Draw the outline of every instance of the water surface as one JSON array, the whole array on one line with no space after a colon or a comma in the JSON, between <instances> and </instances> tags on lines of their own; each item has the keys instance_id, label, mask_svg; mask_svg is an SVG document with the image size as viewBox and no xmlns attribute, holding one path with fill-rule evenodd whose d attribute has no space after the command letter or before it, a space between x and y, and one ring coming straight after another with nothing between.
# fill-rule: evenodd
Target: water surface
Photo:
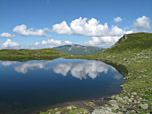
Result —
<instances>
[{"instance_id":1,"label":"water surface","mask_svg":"<svg viewBox=\"0 0 152 114\"><path fill-rule=\"evenodd\" d=\"M121 90L120 85L124 82L123 77L115 68L100 61L91 60L73 59L64 59L60 58L50 61L44 61L46 60L36 61L38 60L24 62L4 61L0 61L0 113L7 112L11 112L11 114L28 114L37 110L59 103L76 100L84 100L93 98L97 98L105 96L108 96L119 93Z\"/></svg>"}]
</instances>

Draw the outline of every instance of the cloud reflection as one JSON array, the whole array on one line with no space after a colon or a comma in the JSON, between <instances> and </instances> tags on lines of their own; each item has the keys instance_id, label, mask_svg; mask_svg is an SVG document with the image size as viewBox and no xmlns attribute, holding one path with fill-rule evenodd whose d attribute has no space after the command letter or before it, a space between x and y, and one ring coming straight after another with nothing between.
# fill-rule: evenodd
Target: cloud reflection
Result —
<instances>
[{"instance_id":1,"label":"cloud reflection","mask_svg":"<svg viewBox=\"0 0 152 114\"><path fill-rule=\"evenodd\" d=\"M106 74L108 70L108 68L109 66L104 63L97 61L83 61L85 62L73 63L63 63L56 65L58 66L53 67L53 71L58 74L63 74L61 75L66 76L68 73L69 71L71 75L76 78L82 79L86 79L87 77L87 76L93 79L95 79L98 75L99 77L99 73L104 72Z\"/></svg>"},{"instance_id":2,"label":"cloud reflection","mask_svg":"<svg viewBox=\"0 0 152 114\"><path fill-rule=\"evenodd\" d=\"M21 73L25 74L29 71L28 70L43 69L44 69L46 64L48 63L46 62L38 62L36 63L22 63L14 67L15 71Z\"/></svg>"},{"instance_id":3,"label":"cloud reflection","mask_svg":"<svg viewBox=\"0 0 152 114\"><path fill-rule=\"evenodd\" d=\"M75 62L71 62L55 64L50 64L50 61L43 61L37 62L37 60L34 64L34 62L26 62L18 64L14 67L14 69L16 72L26 74L28 71L29 70L43 69L44 70L52 70L54 73L63 75L64 77L68 75L68 73L72 76L81 80L83 79L87 79L87 77L89 77L93 79L95 79L98 75L99 77L101 72L102 73L107 74L109 68L112 68L110 69L115 70L114 68L102 62L93 60L88 60L90 61ZM116 76L118 77L114 77L118 79L120 77ZM9 65L9 63L4 64L7 65Z\"/></svg>"},{"instance_id":4,"label":"cloud reflection","mask_svg":"<svg viewBox=\"0 0 152 114\"><path fill-rule=\"evenodd\" d=\"M4 66L9 66L16 63L17 62L11 61L0 61L0 64Z\"/></svg>"}]
</instances>

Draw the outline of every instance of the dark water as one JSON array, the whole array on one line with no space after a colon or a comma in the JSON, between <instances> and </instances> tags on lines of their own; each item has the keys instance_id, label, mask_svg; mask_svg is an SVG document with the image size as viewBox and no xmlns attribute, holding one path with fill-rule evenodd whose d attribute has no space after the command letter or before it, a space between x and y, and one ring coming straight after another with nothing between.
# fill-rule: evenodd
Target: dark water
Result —
<instances>
[{"instance_id":1,"label":"dark water","mask_svg":"<svg viewBox=\"0 0 152 114\"><path fill-rule=\"evenodd\" d=\"M18 62L6 61L0 61L0 113L7 112L12 112L9 114L26 114L30 113L39 109L43 109L45 107L59 103L76 100L83 100L93 98L98 98L104 96L108 96L119 93L121 90L120 86L124 81L122 76L116 69L111 66L99 61L92 60L72 59L64 59L60 58L55 60L49 61L43 61L45 60L39 61Z\"/></svg>"}]
</instances>

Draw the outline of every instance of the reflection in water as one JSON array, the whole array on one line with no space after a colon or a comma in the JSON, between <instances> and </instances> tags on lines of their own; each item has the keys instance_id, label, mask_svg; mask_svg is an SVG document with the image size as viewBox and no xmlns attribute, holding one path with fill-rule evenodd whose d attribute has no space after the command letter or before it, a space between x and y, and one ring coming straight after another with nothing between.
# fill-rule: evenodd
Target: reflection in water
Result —
<instances>
[{"instance_id":1,"label":"reflection in water","mask_svg":"<svg viewBox=\"0 0 152 114\"><path fill-rule=\"evenodd\" d=\"M29 114L44 108L44 106L49 107L52 105L61 103L63 102L79 100L84 100L98 98L105 96L110 96L114 94L118 94L121 90L120 86L124 81L122 75L114 68L100 61L91 60L75 59L64 59L61 58L50 61L40 60L41 61L33 60L35 61L18 62L4 61L0 61L0 91L1 89L0 98L0 113L19 114Z\"/></svg>"},{"instance_id":2,"label":"reflection in water","mask_svg":"<svg viewBox=\"0 0 152 114\"><path fill-rule=\"evenodd\" d=\"M28 68L30 70L40 69L44 69L46 64L48 63L46 62L38 62L34 63L22 63L14 67L15 71L21 73L26 74L28 72Z\"/></svg>"},{"instance_id":3,"label":"reflection in water","mask_svg":"<svg viewBox=\"0 0 152 114\"><path fill-rule=\"evenodd\" d=\"M115 75L114 78L118 80L122 79L121 78L121 76L119 75Z\"/></svg>"},{"instance_id":4,"label":"reflection in water","mask_svg":"<svg viewBox=\"0 0 152 114\"><path fill-rule=\"evenodd\" d=\"M108 70L108 65L105 64L101 62L97 61L83 61L85 62L73 63L63 63L56 65L58 66L53 67L54 72L59 74L63 74L61 75L66 76L68 73L69 71L73 77L81 79L86 79L87 77L88 76L93 79L94 79L100 74L98 73L104 72L106 74Z\"/></svg>"},{"instance_id":5,"label":"reflection in water","mask_svg":"<svg viewBox=\"0 0 152 114\"><path fill-rule=\"evenodd\" d=\"M16 63L17 62L11 61L0 61L0 64L4 66L9 66Z\"/></svg>"},{"instance_id":6,"label":"reflection in water","mask_svg":"<svg viewBox=\"0 0 152 114\"><path fill-rule=\"evenodd\" d=\"M67 76L67 75L69 72L72 76L81 80L82 79L87 79L87 76L93 79L95 79L101 73L107 74L109 68L112 68L110 69L115 70L114 68L102 62L91 60L90 61L74 62L63 63L55 64L49 64L52 62L50 61L31 62L28 62L20 63L14 66L14 69L16 72L26 74L28 71L29 70L43 69L46 70L53 70L54 73L64 75L62 76ZM7 62L0 62L3 66L8 66L15 63L16 62L5 61ZM118 80L119 80L120 76L115 76L114 78Z\"/></svg>"}]
</instances>

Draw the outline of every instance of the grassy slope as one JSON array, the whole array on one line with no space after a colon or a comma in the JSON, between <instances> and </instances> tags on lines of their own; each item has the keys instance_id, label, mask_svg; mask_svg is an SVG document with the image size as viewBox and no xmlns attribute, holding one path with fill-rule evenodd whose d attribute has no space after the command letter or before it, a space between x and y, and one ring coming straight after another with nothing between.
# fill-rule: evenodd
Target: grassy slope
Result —
<instances>
[{"instance_id":1,"label":"grassy slope","mask_svg":"<svg viewBox=\"0 0 152 114\"><path fill-rule=\"evenodd\" d=\"M33 50L25 49L16 50L12 49L2 49L4 50L0 50L0 60L7 60L22 61L33 60L37 59L35 60L44 59L42 60L48 59L46 60L54 59L60 57L65 56L65 54L59 52L53 49L37 49Z\"/></svg>"},{"instance_id":2,"label":"grassy slope","mask_svg":"<svg viewBox=\"0 0 152 114\"><path fill-rule=\"evenodd\" d=\"M108 103L103 107L96 107L93 113L94 114L101 114L105 112L103 111L109 111L109 114L110 114L111 111L114 112L121 114L127 114L125 113L133 114L137 113L142 114L148 114L152 113L152 34L150 33L136 33L132 34L128 34L127 36L127 40L123 40L126 38L122 37L113 47L106 50L100 53L95 55L81 56L70 56L66 58L75 58L92 59L104 61L113 65L119 69L117 70L124 69L121 66L125 67L125 73L128 72L124 77L125 81L126 82L122 85L123 91L118 95L111 96L113 100ZM45 112L41 114L46 114L49 112Z\"/></svg>"},{"instance_id":3,"label":"grassy slope","mask_svg":"<svg viewBox=\"0 0 152 114\"><path fill-rule=\"evenodd\" d=\"M108 49L102 53L99 54L94 57L95 58L99 60L103 60L102 59L111 61L115 63L123 65L127 68L128 72L128 73L125 77L125 84L123 84L123 90L120 95L122 97L126 96L130 98L132 97L132 93L136 91L137 95L134 99L137 101L141 98L140 103L133 103L126 105L126 109L129 110L131 109L136 111L138 113L143 113L152 112L152 34L150 33L134 33L136 34L131 34L127 35L127 40L124 41L125 37L121 38L117 44L113 47ZM140 107L141 104L148 104L148 109L145 109L145 110Z\"/></svg>"}]
</instances>

